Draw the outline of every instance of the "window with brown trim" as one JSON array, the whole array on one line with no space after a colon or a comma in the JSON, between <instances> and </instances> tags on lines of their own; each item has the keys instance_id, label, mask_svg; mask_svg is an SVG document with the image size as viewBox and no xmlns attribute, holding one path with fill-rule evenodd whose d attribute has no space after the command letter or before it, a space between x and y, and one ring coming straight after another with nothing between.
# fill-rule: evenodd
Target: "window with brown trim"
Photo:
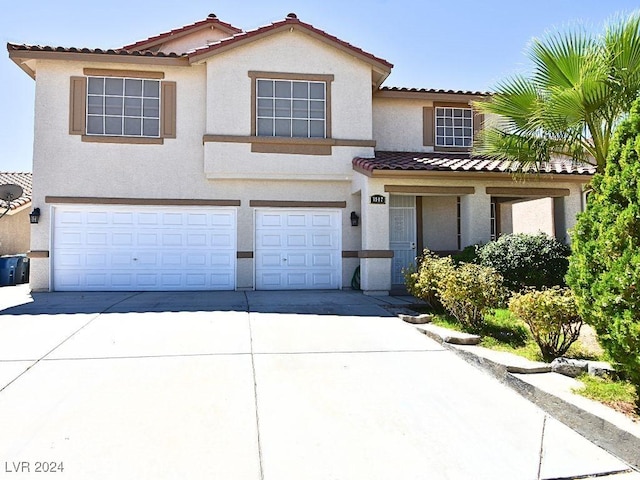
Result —
<instances>
[{"instance_id":1,"label":"window with brown trim","mask_svg":"<svg viewBox=\"0 0 640 480\"><path fill-rule=\"evenodd\" d=\"M257 93L256 98L256 136L294 137L301 138L326 138L326 86L325 82L277 80L258 78L256 82Z\"/></svg>"},{"instance_id":2,"label":"window with brown trim","mask_svg":"<svg viewBox=\"0 0 640 480\"><path fill-rule=\"evenodd\" d=\"M442 147L471 147L473 139L473 117L471 108L443 107L437 106L435 109L435 126L436 130L435 137L435 146Z\"/></svg>"},{"instance_id":3,"label":"window with brown trim","mask_svg":"<svg viewBox=\"0 0 640 480\"><path fill-rule=\"evenodd\" d=\"M70 99L70 134L81 135L85 141L102 141L120 143L162 143L162 138L176 138L176 83L162 80L163 75L156 72L131 72L130 76L125 71L110 75L108 70L100 70L101 76L72 77Z\"/></svg>"},{"instance_id":4,"label":"window with brown trim","mask_svg":"<svg viewBox=\"0 0 640 480\"><path fill-rule=\"evenodd\" d=\"M423 145L449 151L459 151L466 152L471 148L474 139L482 127L484 116L465 103L434 102L434 106L423 107Z\"/></svg>"},{"instance_id":5,"label":"window with brown trim","mask_svg":"<svg viewBox=\"0 0 640 480\"><path fill-rule=\"evenodd\" d=\"M330 74L302 74L278 72L249 71L248 74L252 81L251 103L252 113L251 135L259 137L276 137L282 139L290 139L314 141L331 138L331 85L335 77Z\"/></svg>"}]
</instances>

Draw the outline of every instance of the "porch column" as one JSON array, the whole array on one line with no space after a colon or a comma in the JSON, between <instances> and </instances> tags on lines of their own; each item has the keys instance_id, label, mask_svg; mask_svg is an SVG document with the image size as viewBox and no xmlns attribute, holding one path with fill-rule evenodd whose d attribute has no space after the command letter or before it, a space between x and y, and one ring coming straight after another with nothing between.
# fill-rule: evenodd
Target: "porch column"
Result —
<instances>
[{"instance_id":1,"label":"porch column","mask_svg":"<svg viewBox=\"0 0 640 480\"><path fill-rule=\"evenodd\" d=\"M490 220L491 210L491 196L486 193L485 188L481 187L476 187L476 193L461 196L460 215L461 245L462 249L470 245L484 243L488 243L491 238L491 224Z\"/></svg>"},{"instance_id":2,"label":"porch column","mask_svg":"<svg viewBox=\"0 0 640 480\"><path fill-rule=\"evenodd\" d=\"M571 240L569 230L575 226L577 219L577 215L584 210L583 200L582 185L575 184L570 186L570 195L563 197L554 199L554 208L556 232L556 238L560 241L569 244Z\"/></svg>"},{"instance_id":3,"label":"porch column","mask_svg":"<svg viewBox=\"0 0 640 480\"><path fill-rule=\"evenodd\" d=\"M362 249L359 253L361 273L361 288L364 294L371 295L388 295L391 287L391 265L392 253L389 249L389 195L385 193L382 185L377 188L366 182L362 189L361 200L361 221ZM383 195L385 199L385 204L372 204L370 200L372 195Z\"/></svg>"}]
</instances>

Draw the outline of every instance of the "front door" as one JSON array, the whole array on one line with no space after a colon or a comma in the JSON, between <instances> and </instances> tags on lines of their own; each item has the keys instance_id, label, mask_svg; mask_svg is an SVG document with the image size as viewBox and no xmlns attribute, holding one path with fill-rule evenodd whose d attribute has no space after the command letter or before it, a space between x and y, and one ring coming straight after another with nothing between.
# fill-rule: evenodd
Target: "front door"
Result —
<instances>
[{"instance_id":1,"label":"front door","mask_svg":"<svg viewBox=\"0 0 640 480\"><path fill-rule=\"evenodd\" d=\"M394 253L392 264L392 285L400 285L404 284L404 277L402 271L416 261L416 196L390 195L389 203L390 239L390 248Z\"/></svg>"}]
</instances>

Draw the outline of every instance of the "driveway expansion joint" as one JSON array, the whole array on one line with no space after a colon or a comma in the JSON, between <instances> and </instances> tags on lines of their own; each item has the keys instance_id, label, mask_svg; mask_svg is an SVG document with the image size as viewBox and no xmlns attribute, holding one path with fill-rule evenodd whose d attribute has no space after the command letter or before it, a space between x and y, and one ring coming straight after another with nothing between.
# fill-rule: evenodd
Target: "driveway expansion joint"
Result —
<instances>
[{"instance_id":1,"label":"driveway expansion joint","mask_svg":"<svg viewBox=\"0 0 640 480\"><path fill-rule=\"evenodd\" d=\"M469 363L488 373L526 398L551 416L635 469L640 470L640 434L613 423L596 412L589 411L576 404L557 395L544 390L525 379L541 375L559 375L551 372L550 364L516 358L517 365L512 365L504 359L513 360L514 354L500 355L506 352L494 352L487 354L485 348L477 346L456 345L442 341L441 345L446 349L452 351ZM543 479L546 480L570 480L574 478L590 478L594 475L583 477L569 477L565 479ZM419 331L423 331L424 325L414 325Z\"/></svg>"},{"instance_id":2,"label":"driveway expansion joint","mask_svg":"<svg viewBox=\"0 0 640 480\"><path fill-rule=\"evenodd\" d=\"M10 381L1 388L0 389L0 393L1 393L31 369L48 356L81 331L103 314L109 311L110 309L127 300L141 294L143 292L137 292L122 299L107 307L107 308L91 317L88 321L69 335L38 359L34 361L34 363L28 366L25 370Z\"/></svg>"}]
</instances>

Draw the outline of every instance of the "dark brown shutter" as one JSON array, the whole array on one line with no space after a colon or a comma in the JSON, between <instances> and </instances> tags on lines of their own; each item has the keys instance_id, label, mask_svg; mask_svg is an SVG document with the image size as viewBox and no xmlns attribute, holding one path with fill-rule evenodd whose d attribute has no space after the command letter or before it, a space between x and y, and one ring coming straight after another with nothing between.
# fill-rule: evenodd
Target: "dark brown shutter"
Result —
<instances>
[{"instance_id":1,"label":"dark brown shutter","mask_svg":"<svg viewBox=\"0 0 640 480\"><path fill-rule=\"evenodd\" d=\"M161 134L162 138L176 138L176 82L162 81L162 88L161 99L162 103Z\"/></svg>"},{"instance_id":2,"label":"dark brown shutter","mask_svg":"<svg viewBox=\"0 0 640 480\"><path fill-rule=\"evenodd\" d=\"M473 127L473 131L474 141L477 136L477 135L481 129L482 131L484 120L484 114L478 112L474 110Z\"/></svg>"},{"instance_id":3,"label":"dark brown shutter","mask_svg":"<svg viewBox=\"0 0 640 480\"><path fill-rule=\"evenodd\" d=\"M423 146L434 146L434 107L423 107Z\"/></svg>"},{"instance_id":4,"label":"dark brown shutter","mask_svg":"<svg viewBox=\"0 0 640 480\"><path fill-rule=\"evenodd\" d=\"M85 134L86 126L86 105L87 83L87 77L71 77L70 86L70 101L69 124L69 133L75 135L81 135Z\"/></svg>"}]
</instances>

